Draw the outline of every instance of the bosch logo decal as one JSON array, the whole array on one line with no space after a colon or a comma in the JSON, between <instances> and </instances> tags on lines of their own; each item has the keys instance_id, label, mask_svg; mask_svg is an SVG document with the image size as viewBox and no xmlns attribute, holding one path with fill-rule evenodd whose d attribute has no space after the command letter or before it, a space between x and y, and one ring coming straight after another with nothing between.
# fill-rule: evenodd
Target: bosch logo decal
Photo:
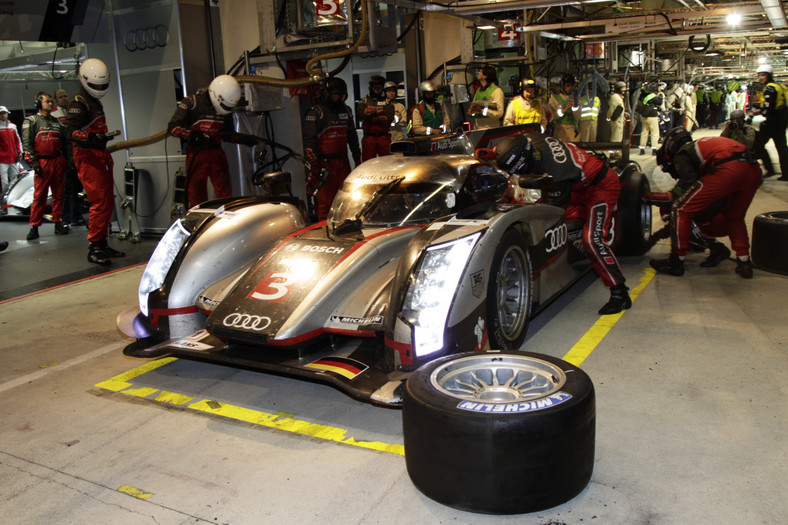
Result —
<instances>
[{"instance_id":1,"label":"bosch logo decal","mask_svg":"<svg viewBox=\"0 0 788 525\"><path fill-rule=\"evenodd\" d=\"M567 243L568 237L568 231L565 223L557 227L546 231L545 233L546 253L550 253L559 249Z\"/></svg>"},{"instance_id":2,"label":"bosch logo decal","mask_svg":"<svg viewBox=\"0 0 788 525\"><path fill-rule=\"evenodd\" d=\"M303 245L300 250L302 252L324 253L331 254L340 254L345 251L345 247L333 246L325 246L307 245Z\"/></svg>"},{"instance_id":3,"label":"bosch logo decal","mask_svg":"<svg viewBox=\"0 0 788 525\"><path fill-rule=\"evenodd\" d=\"M547 397L528 402L506 403L489 403L469 401L463 401L458 404L457 408L464 410L473 412L496 413L520 413L533 412L556 406L565 402L572 398L571 394L561 391L553 394Z\"/></svg>"},{"instance_id":4,"label":"bosch logo decal","mask_svg":"<svg viewBox=\"0 0 788 525\"><path fill-rule=\"evenodd\" d=\"M546 137L545 142L550 148L552 156L556 163L561 164L566 162L568 158L565 150L559 140L552 137Z\"/></svg>"},{"instance_id":5,"label":"bosch logo decal","mask_svg":"<svg viewBox=\"0 0 788 525\"><path fill-rule=\"evenodd\" d=\"M255 331L262 331L269 327L271 323L271 318L264 316L253 315L247 314L233 313L226 316L223 321L224 326Z\"/></svg>"}]
</instances>

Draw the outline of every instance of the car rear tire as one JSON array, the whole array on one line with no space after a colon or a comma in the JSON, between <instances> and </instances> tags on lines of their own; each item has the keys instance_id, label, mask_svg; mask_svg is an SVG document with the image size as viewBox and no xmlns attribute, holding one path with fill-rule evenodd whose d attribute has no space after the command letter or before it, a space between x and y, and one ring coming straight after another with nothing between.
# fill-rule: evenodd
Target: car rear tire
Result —
<instances>
[{"instance_id":1,"label":"car rear tire","mask_svg":"<svg viewBox=\"0 0 788 525\"><path fill-rule=\"evenodd\" d=\"M757 215L753 221L751 254L753 263L756 267L768 271L788 275L788 211L777 211Z\"/></svg>"},{"instance_id":2,"label":"car rear tire","mask_svg":"<svg viewBox=\"0 0 788 525\"><path fill-rule=\"evenodd\" d=\"M437 502L466 511L493 514L519 514L550 508L572 499L586 487L593 471L595 439L595 396L592 381L583 371L567 362L550 356L525 352L464 353L438 359L420 368L408 378L403 393L403 430L406 465L411 480L420 491Z\"/></svg>"},{"instance_id":3,"label":"car rear tire","mask_svg":"<svg viewBox=\"0 0 788 525\"><path fill-rule=\"evenodd\" d=\"M652 206L642 201L642 196L651 189L647 178L642 172L631 169L628 165L622 173L621 180L622 186L618 202L618 211L616 220L620 222L618 230L621 234L621 239L615 249L616 253L620 255L644 255L651 247L650 243L652 220Z\"/></svg>"},{"instance_id":4,"label":"car rear tire","mask_svg":"<svg viewBox=\"0 0 788 525\"><path fill-rule=\"evenodd\" d=\"M491 349L516 349L521 346L526 334L531 314L532 292L532 268L529 253L520 235L515 230L509 230L502 237L494 256L488 285L487 304L488 331Z\"/></svg>"}]
</instances>

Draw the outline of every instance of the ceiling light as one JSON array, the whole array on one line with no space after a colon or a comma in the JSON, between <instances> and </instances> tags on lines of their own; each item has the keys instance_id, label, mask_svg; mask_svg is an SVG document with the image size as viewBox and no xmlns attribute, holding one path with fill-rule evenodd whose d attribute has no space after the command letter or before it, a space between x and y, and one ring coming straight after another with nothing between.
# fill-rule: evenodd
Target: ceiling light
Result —
<instances>
[{"instance_id":1,"label":"ceiling light","mask_svg":"<svg viewBox=\"0 0 788 525\"><path fill-rule=\"evenodd\" d=\"M736 13L730 13L726 18L727 23L734 26L739 24L740 23L742 18L740 14Z\"/></svg>"},{"instance_id":2,"label":"ceiling light","mask_svg":"<svg viewBox=\"0 0 788 525\"><path fill-rule=\"evenodd\" d=\"M480 25L476 26L476 29L483 30L489 30L494 29L497 27L494 25Z\"/></svg>"}]
</instances>

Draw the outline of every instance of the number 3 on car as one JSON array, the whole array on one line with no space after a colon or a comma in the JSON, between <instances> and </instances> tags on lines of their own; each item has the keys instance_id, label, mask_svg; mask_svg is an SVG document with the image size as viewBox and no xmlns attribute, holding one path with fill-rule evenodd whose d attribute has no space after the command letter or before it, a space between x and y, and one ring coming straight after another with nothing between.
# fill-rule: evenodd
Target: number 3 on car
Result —
<instances>
[{"instance_id":1,"label":"number 3 on car","mask_svg":"<svg viewBox=\"0 0 788 525\"><path fill-rule=\"evenodd\" d=\"M290 292L290 286L295 282L291 275L285 272L272 272L267 275L252 291L249 295L248 298L266 301L281 302L285 301Z\"/></svg>"}]
</instances>

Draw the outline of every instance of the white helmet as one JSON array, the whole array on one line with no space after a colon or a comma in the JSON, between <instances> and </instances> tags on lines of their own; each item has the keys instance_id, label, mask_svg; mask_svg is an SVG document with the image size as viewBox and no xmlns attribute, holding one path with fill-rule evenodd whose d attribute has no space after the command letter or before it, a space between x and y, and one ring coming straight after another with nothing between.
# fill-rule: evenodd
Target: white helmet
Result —
<instances>
[{"instance_id":1,"label":"white helmet","mask_svg":"<svg viewBox=\"0 0 788 525\"><path fill-rule=\"evenodd\" d=\"M109 73L105 63L98 59L90 58L85 61L79 68L79 77L81 84L87 93L98 99L102 98L106 94L110 81Z\"/></svg>"},{"instance_id":2,"label":"white helmet","mask_svg":"<svg viewBox=\"0 0 788 525\"><path fill-rule=\"evenodd\" d=\"M241 98L241 90L240 85L236 79L229 75L219 75L211 83L208 90L211 102L217 113L221 115L228 115L237 106Z\"/></svg>"},{"instance_id":3,"label":"white helmet","mask_svg":"<svg viewBox=\"0 0 788 525\"><path fill-rule=\"evenodd\" d=\"M771 65L767 64L762 64L756 69L756 73L764 73L773 74L773 68Z\"/></svg>"}]
</instances>

